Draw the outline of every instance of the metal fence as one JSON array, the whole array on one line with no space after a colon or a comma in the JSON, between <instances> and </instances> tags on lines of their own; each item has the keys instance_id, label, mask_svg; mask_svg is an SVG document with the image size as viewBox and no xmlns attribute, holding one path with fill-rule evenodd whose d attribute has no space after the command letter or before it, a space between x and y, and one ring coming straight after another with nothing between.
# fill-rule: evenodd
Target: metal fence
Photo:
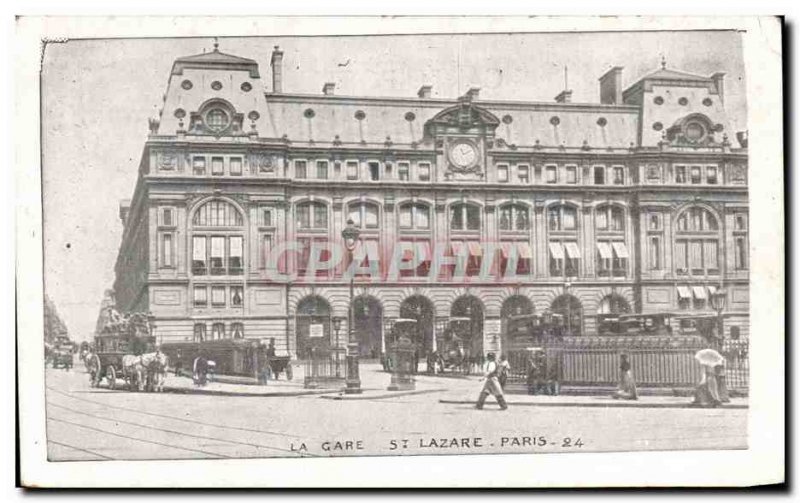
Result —
<instances>
[{"instance_id":1,"label":"metal fence","mask_svg":"<svg viewBox=\"0 0 800 503\"><path fill-rule=\"evenodd\" d=\"M562 340L542 340L535 345L544 351L544 358L538 365L540 375L565 386L613 386L618 383L620 375L620 354L627 353L636 384L643 387L693 387L701 380L703 370L694 357L696 351L710 346L704 340L697 338L622 338L612 339L595 337ZM726 341L717 348L726 359L726 383L728 388L746 392L749 384L748 341ZM513 385L523 385L529 383L531 367L531 352L527 350L510 350L508 356L512 371L508 381Z\"/></svg>"},{"instance_id":2,"label":"metal fence","mask_svg":"<svg viewBox=\"0 0 800 503\"><path fill-rule=\"evenodd\" d=\"M323 349L315 348L310 351L310 356L304 363L304 388L335 388L344 386L346 377L346 353L344 349L332 348L334 349Z\"/></svg>"}]
</instances>

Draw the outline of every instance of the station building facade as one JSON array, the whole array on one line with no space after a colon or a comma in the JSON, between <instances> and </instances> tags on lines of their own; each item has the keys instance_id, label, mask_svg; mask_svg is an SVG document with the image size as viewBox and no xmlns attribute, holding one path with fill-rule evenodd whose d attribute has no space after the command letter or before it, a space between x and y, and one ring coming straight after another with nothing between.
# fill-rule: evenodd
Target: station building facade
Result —
<instances>
[{"instance_id":1,"label":"station building facade","mask_svg":"<svg viewBox=\"0 0 800 503\"><path fill-rule=\"evenodd\" d=\"M313 344L345 345L350 304L349 255L338 256L320 244L339 242L349 219L361 234L351 258L379 273L354 275L354 330L362 356L374 356L385 349L388 328L398 318L418 319L421 344L433 350L437 335L452 317L468 318L474 350L499 351L508 343L507 318L513 314L560 312L575 335L595 334L597 314L620 312L711 313L708 294L722 286L729 293L724 318L724 337L748 338L748 159L745 135L730 131L724 103L724 75L698 76L662 67L623 89L623 68L613 67L599 79L599 103L572 103L570 90L563 90L551 103L483 100L477 87L454 99L435 98L427 84L414 97L343 97L327 82L319 95L295 94L283 89L283 53L277 46L271 54L271 84L264 84L256 61L215 51L175 60L159 117L150 120L133 198L119 206L124 232L116 266L115 301L119 310L152 312L157 337L164 342L228 338L273 339L279 351L302 358Z\"/></svg>"}]
</instances>

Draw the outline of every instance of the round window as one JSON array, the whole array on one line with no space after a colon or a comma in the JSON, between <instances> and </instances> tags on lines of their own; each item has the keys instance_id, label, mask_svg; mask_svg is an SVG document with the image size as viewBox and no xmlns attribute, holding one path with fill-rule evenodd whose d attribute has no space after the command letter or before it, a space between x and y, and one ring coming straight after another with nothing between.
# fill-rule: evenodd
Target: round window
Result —
<instances>
[{"instance_id":1,"label":"round window","mask_svg":"<svg viewBox=\"0 0 800 503\"><path fill-rule=\"evenodd\" d=\"M260 114L256 111L250 111L248 114L248 118L252 121L256 121L260 118Z\"/></svg>"},{"instance_id":2,"label":"round window","mask_svg":"<svg viewBox=\"0 0 800 503\"><path fill-rule=\"evenodd\" d=\"M360 120L358 121L364 120L366 116L365 112L359 110L357 111L356 111L354 115L355 119Z\"/></svg>"},{"instance_id":3,"label":"round window","mask_svg":"<svg viewBox=\"0 0 800 503\"><path fill-rule=\"evenodd\" d=\"M685 128L685 135L688 140L694 142L700 141L704 137L706 133L705 128L702 124L696 122L692 122L687 124Z\"/></svg>"},{"instance_id":4,"label":"round window","mask_svg":"<svg viewBox=\"0 0 800 503\"><path fill-rule=\"evenodd\" d=\"M607 119L603 117L599 117L597 121L597 125L601 127L605 127L607 124Z\"/></svg>"},{"instance_id":5,"label":"round window","mask_svg":"<svg viewBox=\"0 0 800 503\"><path fill-rule=\"evenodd\" d=\"M218 81L214 81L213 83L212 81L211 87L213 90L218 91L222 89L222 83Z\"/></svg>"},{"instance_id":6,"label":"round window","mask_svg":"<svg viewBox=\"0 0 800 503\"><path fill-rule=\"evenodd\" d=\"M181 108L177 108L174 112L174 116L179 119L183 119L186 115L186 114L185 110Z\"/></svg>"},{"instance_id":7,"label":"round window","mask_svg":"<svg viewBox=\"0 0 800 503\"><path fill-rule=\"evenodd\" d=\"M688 99L685 97L681 97L678 101L678 103L682 106L686 106L688 103Z\"/></svg>"},{"instance_id":8,"label":"round window","mask_svg":"<svg viewBox=\"0 0 800 503\"><path fill-rule=\"evenodd\" d=\"M652 126L655 131L661 131L663 128L663 124L660 122L654 122Z\"/></svg>"},{"instance_id":9,"label":"round window","mask_svg":"<svg viewBox=\"0 0 800 503\"><path fill-rule=\"evenodd\" d=\"M191 81L187 79L188 80L184 80L181 84L181 86L184 90L188 90L192 89L193 85Z\"/></svg>"},{"instance_id":10,"label":"round window","mask_svg":"<svg viewBox=\"0 0 800 503\"><path fill-rule=\"evenodd\" d=\"M510 124L513 122L513 118L512 116L507 114L502 117L502 122L505 124Z\"/></svg>"},{"instance_id":11,"label":"round window","mask_svg":"<svg viewBox=\"0 0 800 503\"><path fill-rule=\"evenodd\" d=\"M664 98L660 96L656 96L654 99L654 103L657 105L662 105L664 102Z\"/></svg>"},{"instance_id":12,"label":"round window","mask_svg":"<svg viewBox=\"0 0 800 503\"><path fill-rule=\"evenodd\" d=\"M242 91L247 92L251 91L252 89L252 85L248 82L243 82L240 87Z\"/></svg>"},{"instance_id":13,"label":"round window","mask_svg":"<svg viewBox=\"0 0 800 503\"><path fill-rule=\"evenodd\" d=\"M702 102L703 105L708 107L712 105L713 103L711 99L709 98L704 98Z\"/></svg>"},{"instance_id":14,"label":"round window","mask_svg":"<svg viewBox=\"0 0 800 503\"><path fill-rule=\"evenodd\" d=\"M228 113L220 108L214 108L207 112L205 119L206 124L208 128L216 131L220 131L228 127L230 120Z\"/></svg>"},{"instance_id":15,"label":"round window","mask_svg":"<svg viewBox=\"0 0 800 503\"><path fill-rule=\"evenodd\" d=\"M551 125L556 126L560 125L560 121L559 117L555 116L554 116L550 118L550 121Z\"/></svg>"},{"instance_id":16,"label":"round window","mask_svg":"<svg viewBox=\"0 0 800 503\"><path fill-rule=\"evenodd\" d=\"M308 119L315 117L315 113L313 109L309 108L304 111L304 117Z\"/></svg>"},{"instance_id":17,"label":"round window","mask_svg":"<svg viewBox=\"0 0 800 503\"><path fill-rule=\"evenodd\" d=\"M405 120L409 122L413 122L416 118L416 115L412 112L407 112L404 117L405 117Z\"/></svg>"}]
</instances>

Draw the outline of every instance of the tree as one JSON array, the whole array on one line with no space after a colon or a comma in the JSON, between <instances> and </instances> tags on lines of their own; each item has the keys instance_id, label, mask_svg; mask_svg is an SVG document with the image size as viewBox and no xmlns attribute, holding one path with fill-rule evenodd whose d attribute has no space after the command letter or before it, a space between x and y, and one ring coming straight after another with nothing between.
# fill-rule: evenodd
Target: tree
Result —
<instances>
[{"instance_id":1,"label":"tree","mask_svg":"<svg viewBox=\"0 0 800 503\"><path fill-rule=\"evenodd\" d=\"M65 324L58 314L55 304L45 294L44 309L44 341L49 344L53 344L57 336L68 336L68 330Z\"/></svg>"}]
</instances>

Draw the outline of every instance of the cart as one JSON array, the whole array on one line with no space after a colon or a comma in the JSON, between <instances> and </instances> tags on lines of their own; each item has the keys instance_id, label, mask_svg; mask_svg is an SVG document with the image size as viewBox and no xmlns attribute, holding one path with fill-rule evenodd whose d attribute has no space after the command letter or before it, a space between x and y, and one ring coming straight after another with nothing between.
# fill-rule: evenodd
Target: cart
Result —
<instances>
[{"instance_id":1,"label":"cart","mask_svg":"<svg viewBox=\"0 0 800 503\"><path fill-rule=\"evenodd\" d=\"M124 374L123 358L127 355L137 356L155 351L155 338L151 336L145 315L134 313L120 322L106 325L99 334L96 334L94 341L94 354L90 357L93 361L87 364L90 370L91 381L92 387L99 387L105 378L110 389L116 389L118 379L123 378L128 388L137 383L132 382L132 377Z\"/></svg>"}]
</instances>

